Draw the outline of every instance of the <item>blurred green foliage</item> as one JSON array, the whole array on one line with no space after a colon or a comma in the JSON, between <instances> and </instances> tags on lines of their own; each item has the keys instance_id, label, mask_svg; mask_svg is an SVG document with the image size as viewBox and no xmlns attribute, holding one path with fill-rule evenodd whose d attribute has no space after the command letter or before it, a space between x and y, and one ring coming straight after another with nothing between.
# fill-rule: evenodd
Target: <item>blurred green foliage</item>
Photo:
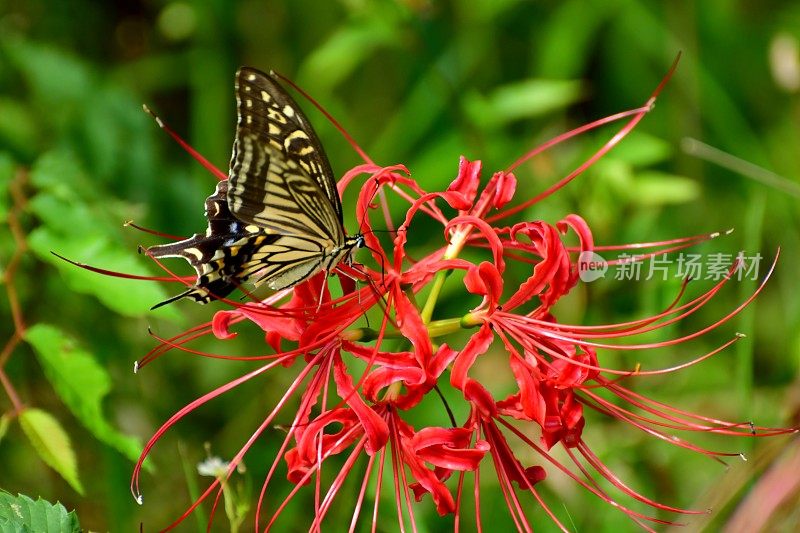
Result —
<instances>
[{"instance_id":1,"label":"blurred green foliage","mask_svg":"<svg viewBox=\"0 0 800 533\"><path fill-rule=\"evenodd\" d=\"M158 425L184 404L249 369L247 365L169 355L135 376L131 365L154 345L147 328L164 337L209 319L217 304L205 308L184 302L149 313L148 308L176 290L151 283L102 276L75 267L49 252L113 271L156 275L158 270L135 251L157 240L122 227L127 219L174 234L190 234L203 228L202 206L214 179L175 145L140 108L145 102L219 168L226 169L234 126L233 74L239 64L277 70L294 80L333 114L379 164L404 163L427 190L441 189L455 177L459 155L484 161L485 174L505 168L533 146L576 126L644 103L680 50L684 57L653 111L619 147L559 193L519 217L553 222L574 211L588 220L598 244L654 241L731 228L736 232L698 247L697 252L762 253L766 264L781 246L779 269L757 301L726 326L689 344L644 354L601 353L603 366L661 368L707 353L739 330L749 337L699 367L665 377L637 381L638 389L664 402L715 417L786 426L795 417L800 328L797 177L800 166L800 6L795 2L659 2L654 0L441 2L431 0L239 1L58 2L32 0L0 5L0 273L19 260L3 288L13 285L28 329L23 341L0 355L0 364L26 410L18 413L12 395L0 394L0 487L76 508L84 528L127 532L142 522L147 530L165 526L183 511L200 485L192 466L205 457L204 442L211 442L211 453L231 458L277 398L289 377L272 374L268 383L250 383L198 410L171 431L156 450L152 472L144 475L145 506L137 507L128 490L133 457ZM729 516L746 483L755 483L759 471L750 471L739 485L717 464L592 415L584 435L594 451L634 488L663 503L704 509L703 492L724 492L730 499L715 504L717 526ZM558 310L562 322L590 324L614 323L658 313L675 295L679 281L632 284L606 280L580 287ZM563 522L578 530L628 530L630 520L555 473L540 492ZM518 168L519 198L532 197L576 167L616 131L611 126L570 141ZM752 292L756 282L732 284L696 316L659 335L692 333L728 313ZM319 112L302 100L338 175L360 162L354 151ZM266 350L261 332L243 329L236 341L198 343L198 349L252 353ZM278 444L264 441L248 457L244 485L258 487ZM503 531L513 526L498 489L482 496L484 523ZM740 160L721 166L687 139L696 139L775 174L766 181ZM296 498L281 521L289 531L307 524L309 499ZM421 506L418 524L435 531L452 528L452 517L440 522L429 503ZM11 301L0 297L1 342L14 338ZM722 442L726 450L761 455L759 442ZM464 302L449 302L436 311L457 316ZM532 512L541 531L553 528L541 510ZM774 518L778 524L798 518L788 511ZM331 520L349 520L349 505ZM203 514L191 526L205 530Z\"/></svg>"}]
</instances>

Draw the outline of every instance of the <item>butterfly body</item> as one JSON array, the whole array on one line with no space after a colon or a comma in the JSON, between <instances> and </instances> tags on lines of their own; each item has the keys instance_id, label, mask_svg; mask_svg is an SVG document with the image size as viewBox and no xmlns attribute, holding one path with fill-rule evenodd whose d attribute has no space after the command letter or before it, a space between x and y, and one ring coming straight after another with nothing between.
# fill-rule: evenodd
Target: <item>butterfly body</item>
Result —
<instances>
[{"instance_id":1,"label":"butterfly body","mask_svg":"<svg viewBox=\"0 0 800 533\"><path fill-rule=\"evenodd\" d=\"M272 77L255 69L242 67L236 75L237 125L228 179L220 182L205 204L208 227L206 232L178 242L151 247L147 251L154 257L181 257L190 262L197 274L197 283L186 291L158 305L163 305L186 296L202 303L226 296L244 282L264 284L275 290L291 287L322 271L330 272L342 261L350 263L353 250L364 246L364 237L359 234L347 236L344 231L341 203L332 170L314 130L296 103Z\"/></svg>"}]
</instances>

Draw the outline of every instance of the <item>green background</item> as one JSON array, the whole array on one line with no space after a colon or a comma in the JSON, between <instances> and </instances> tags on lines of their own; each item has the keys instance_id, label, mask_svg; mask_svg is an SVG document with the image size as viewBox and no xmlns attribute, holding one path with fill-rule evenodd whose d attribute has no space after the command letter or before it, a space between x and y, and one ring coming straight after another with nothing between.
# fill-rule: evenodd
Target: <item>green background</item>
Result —
<instances>
[{"instance_id":1,"label":"green background","mask_svg":"<svg viewBox=\"0 0 800 533\"><path fill-rule=\"evenodd\" d=\"M153 245L158 239L121 227L125 220L184 236L203 229L202 206L215 181L140 110L146 103L218 168L227 169L234 124L233 74L240 64L276 70L294 80L333 114L379 165L403 163L427 190L441 190L454 178L459 156L484 160L484 176L506 167L530 148L572 127L645 103L680 50L683 58L655 108L620 146L563 190L517 218L555 222L573 211L587 219L598 245L654 241L734 228L734 232L690 251L762 254L762 274L780 246L778 270L753 305L712 333L673 348L629 353L599 352L604 367L653 369L671 366L706 353L741 331L747 338L703 364L678 373L628 383L662 402L713 417L776 426L796 424L800 307L797 299L800 129L800 6L795 2L671 1L361 1L129 2L123 9L108 2L30 0L0 4L0 267L5 272L21 242L12 238L11 215L28 244L14 273L2 281L17 294L30 335L0 359L8 385L26 406L50 413L68 435L77 458L77 477L69 484L38 457L55 437L33 445L31 421L19 416L9 394L0 394L4 436L0 444L0 488L61 502L78 513L83 528L103 532L163 528L188 506L191 486L206 484L192 469L207 453L231 458L292 378L275 373L238 389L186 417L158 445L143 480L145 506L136 506L128 489L133 457L159 424L189 401L254 367L171 354L134 375L132 364L156 344L147 331L165 337L210 319L215 308L182 302L150 314L147 309L177 289L89 274L54 258L50 251L109 270L158 275L158 269L136 254L137 244ZM690 519L695 526L722 527L776 456L798 452L792 439L697 439L714 450L748 453L749 463L728 459L729 468L647 436L616 421L589 412L585 438L594 452L635 489L665 504L715 510L714 516ZM582 283L555 311L561 321L579 324L619 323L659 312L675 295L680 283L673 275L668 281ZM623 514L556 474L538 487L563 523L577 530L636 529ZM616 131L613 126L573 139L519 168L517 201L531 197L574 169ZM751 281L730 284L694 317L638 341L662 340L693 332L728 314L757 287ZM360 162L354 151L321 114L301 99L338 175ZM482 503L485 527L502 532L513 525L489 469ZM202 341L196 347L216 352L261 353L268 349L259 330L240 327L236 342ZM276 445L268 441L247 458L247 472L236 478L254 498ZM287 530L308 527L309 492L295 500L279 524ZM455 317L466 312L456 278L447 287L438 314ZM451 518L439 520L427 497L417 513L420 530L452 529ZM0 342L14 335L8 297L0 297ZM789 529L799 518L790 504L762 520ZM354 479L328 524L349 519ZM528 498L529 517L540 531L554 529L544 513ZM385 500L380 530L396 530L392 500ZM204 521L191 518L181 528L204 531ZM702 279L688 291L694 296L711 286ZM688 150L693 138L716 150ZM14 187L26 198L14 208ZM345 211L352 210L354 196L344 197ZM717 150L733 157L721 163ZM221 515L215 528L228 528Z\"/></svg>"}]
</instances>

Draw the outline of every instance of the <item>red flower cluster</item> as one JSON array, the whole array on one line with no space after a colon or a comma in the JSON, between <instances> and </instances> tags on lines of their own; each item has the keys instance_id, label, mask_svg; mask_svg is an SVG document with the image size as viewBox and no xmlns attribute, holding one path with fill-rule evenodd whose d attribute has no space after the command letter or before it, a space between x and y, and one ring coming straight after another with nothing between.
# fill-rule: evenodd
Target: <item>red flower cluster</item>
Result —
<instances>
[{"instance_id":1,"label":"red flower cluster","mask_svg":"<svg viewBox=\"0 0 800 533\"><path fill-rule=\"evenodd\" d=\"M311 485L315 495L311 530L320 527L348 475L363 479L353 512L351 529L364 520L377 527L379 495L371 511L363 512L368 483L373 479L380 494L388 455L398 522L416 528L413 502L430 495L440 515L454 514L458 529L466 500L472 500L477 528L481 528L479 465L491 460L509 510L519 530L530 530L530 509L519 497L528 492L561 528L565 529L538 494L536 485L546 478L546 468L557 468L647 529L646 522L670 523L623 506L593 479L598 474L621 493L657 509L678 513L705 513L671 507L652 501L630 489L595 456L582 437L586 408L617 418L653 436L711 456L725 455L698 447L671 434L678 430L740 435L770 435L787 431L718 421L660 404L625 388L620 381L627 376L669 371L616 370L600 366L597 349L645 349L687 341L725 322L753 298L702 331L653 345L613 344L610 339L628 338L675 322L695 312L725 284L727 278L701 296L635 322L605 326L578 326L559 323L550 309L579 282L577 254L597 249L585 220L574 214L553 225L538 220L500 227L497 223L552 193L584 170L622 138L652 106L648 105L580 128L540 148L612 120L632 117L619 134L576 171L538 197L506 210L517 189L513 168L540 150L529 153L509 170L495 173L481 189L481 163L461 159L455 179L445 191L427 192L400 166L382 168L369 163L351 170L339 182L341 192L360 176L367 175L357 203L357 219L376 267L339 265L344 295L333 299L323 272L307 282L262 301L244 303L226 300L234 309L216 312L213 321L162 343L143 363L174 347L191 352L185 343L212 330L219 339L233 338L230 326L248 320L262 329L275 354L248 358L268 363L189 404L163 425L143 450L142 460L168 427L200 405L274 368L296 372L294 381L230 464L229 475L257 439L278 422L289 430L263 484L256 512L256 530L273 525L299 489ZM449 272L462 272L464 290L483 299L478 306L456 317L433 320L433 313ZM500 398L474 375L474 364L489 352L507 358L507 375L513 376L512 393ZM437 221L443 229L442 243L422 258L411 258L405 250L411 227L421 216ZM393 229L387 206L389 198L407 202L404 221L394 231L390 254L373 230L374 218ZM425 399L447 393L439 425L414 426L409 412ZM294 488L282 501L268 502L269 486L283 461ZM661 253L709 239L710 234L652 245ZM355 326L373 308L381 318L379 328ZM528 275L521 283L510 278L507 265L521 263ZM217 479L173 526L183 520L200 502L221 485ZM560 464L549 452L560 445L573 465ZM520 447L533 451L541 460L532 464L519 456ZM337 455L335 472L323 477L323 469ZM564 236L573 231L578 247L565 245ZM466 331L472 332L466 343L450 340ZM473 478L474 490L464 492L467 476ZM134 477L134 493L138 496L139 462ZM351 278L366 281L357 290ZM278 419L291 409L291 419ZM712 356L716 350L684 366ZM598 388L616 397L612 402Z\"/></svg>"}]
</instances>

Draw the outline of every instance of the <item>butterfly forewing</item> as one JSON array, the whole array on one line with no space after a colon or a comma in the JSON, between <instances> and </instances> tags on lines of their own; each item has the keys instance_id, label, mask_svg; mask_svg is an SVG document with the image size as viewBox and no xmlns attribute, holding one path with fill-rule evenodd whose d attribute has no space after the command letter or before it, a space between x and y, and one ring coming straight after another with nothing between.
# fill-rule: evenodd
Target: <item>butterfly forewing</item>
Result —
<instances>
[{"instance_id":1,"label":"butterfly forewing","mask_svg":"<svg viewBox=\"0 0 800 533\"><path fill-rule=\"evenodd\" d=\"M246 222L261 226L268 230L279 231L289 222L294 221L294 226L306 226L321 236L327 236L339 243L343 238L341 205L330 165L313 129L294 100L270 76L251 68L241 68L236 75L237 127L229 175L230 186L228 194L229 205L234 215ZM305 218L297 221L298 216Z\"/></svg>"}]
</instances>

